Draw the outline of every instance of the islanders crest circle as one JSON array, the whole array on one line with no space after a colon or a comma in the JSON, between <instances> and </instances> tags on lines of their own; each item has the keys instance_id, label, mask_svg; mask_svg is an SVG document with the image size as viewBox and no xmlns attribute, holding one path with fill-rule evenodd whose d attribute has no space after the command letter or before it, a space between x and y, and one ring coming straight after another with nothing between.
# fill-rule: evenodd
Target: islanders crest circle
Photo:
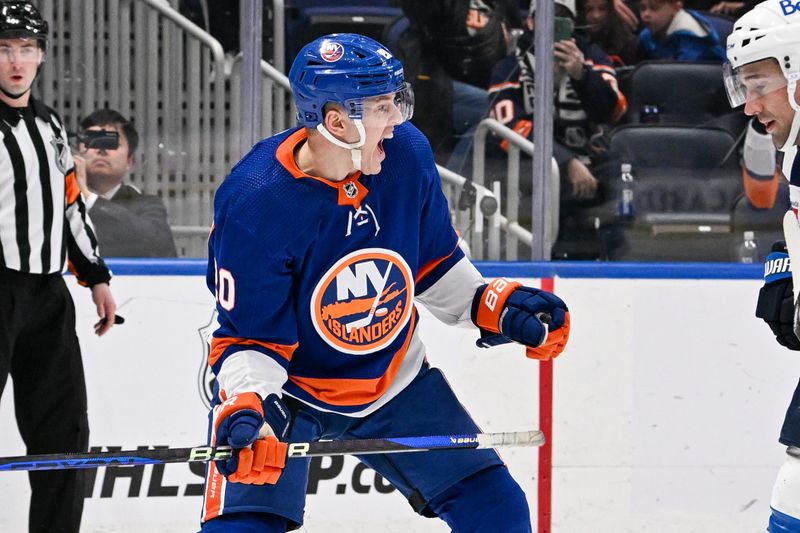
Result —
<instances>
[{"instance_id":1,"label":"islanders crest circle","mask_svg":"<svg viewBox=\"0 0 800 533\"><path fill-rule=\"evenodd\" d=\"M313 325L320 336L328 345L341 352L356 355L365 355L381 350L392 343L410 320L414 295L414 286L412 272L405 260L396 251L380 248L367 248L355 251L341 258L322 275L313 292L310 303L310 313Z\"/></svg>"}]
</instances>

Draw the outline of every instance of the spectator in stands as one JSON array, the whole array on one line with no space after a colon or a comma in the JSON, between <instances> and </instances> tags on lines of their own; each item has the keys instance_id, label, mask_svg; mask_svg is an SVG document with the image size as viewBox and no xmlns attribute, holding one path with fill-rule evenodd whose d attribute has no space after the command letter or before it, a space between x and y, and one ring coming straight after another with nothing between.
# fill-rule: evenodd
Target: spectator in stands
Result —
<instances>
[{"instance_id":1,"label":"spectator in stands","mask_svg":"<svg viewBox=\"0 0 800 533\"><path fill-rule=\"evenodd\" d=\"M400 0L400 5L412 25L396 43L388 43L404 64L407 78L412 81L416 98L414 124L426 134L440 160L446 158L459 138L470 138L475 126L484 117L488 104L487 90L493 65L507 54L507 35L510 28L518 28L521 24L519 12L513 0L448 0L441 2L426 0Z\"/></svg>"},{"instance_id":2,"label":"spectator in stands","mask_svg":"<svg viewBox=\"0 0 800 533\"><path fill-rule=\"evenodd\" d=\"M568 219L578 217L583 208L602 201L606 189L592 168L602 168L607 158L605 138L605 129L619 120L627 110L627 100L618 88L612 60L586 33L574 32L570 38L560 40L553 45L556 63L554 125L554 157L558 163L562 179L561 192L561 225L568 233L570 227L576 227ZM516 50L495 66L489 92L492 99L492 116L524 137L529 138L532 132L534 67L534 20L535 0L532 0L527 21L527 30L518 40ZM575 0L555 0L555 17L571 21L575 20ZM521 200L526 201L530 196L530 182L523 181ZM502 141L499 146L507 151L507 141Z\"/></svg>"},{"instance_id":3,"label":"spectator in stands","mask_svg":"<svg viewBox=\"0 0 800 533\"><path fill-rule=\"evenodd\" d=\"M614 0L578 0L578 26L584 27L593 40L612 60L616 66L633 65L639 61L639 46L638 37L633 31L636 26L632 28L629 23L624 21L616 6L618 2ZM626 7L624 3L619 4Z\"/></svg>"},{"instance_id":4,"label":"spectator in stands","mask_svg":"<svg viewBox=\"0 0 800 533\"><path fill-rule=\"evenodd\" d=\"M639 34L641 55L645 59L692 61L723 61L725 57L725 48L718 33L706 17L696 11L684 9L682 0L640 0L640 13L645 29Z\"/></svg>"},{"instance_id":5,"label":"spectator in stands","mask_svg":"<svg viewBox=\"0 0 800 533\"><path fill-rule=\"evenodd\" d=\"M177 257L176 250L167 220L167 214L164 204L158 197L142 194L136 187L123 182L134 164L134 154L139 142L139 136L133 124L116 111L108 109L99 109L87 116L80 124L79 145L80 155L74 156L85 160L85 176L78 175L78 183L95 227L100 249L106 257Z\"/></svg>"}]
</instances>

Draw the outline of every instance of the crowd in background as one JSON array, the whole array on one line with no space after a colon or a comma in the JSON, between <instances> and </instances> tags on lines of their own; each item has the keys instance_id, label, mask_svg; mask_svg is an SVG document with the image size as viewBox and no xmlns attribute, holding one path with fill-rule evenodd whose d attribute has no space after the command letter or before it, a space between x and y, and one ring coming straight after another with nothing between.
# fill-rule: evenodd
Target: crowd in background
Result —
<instances>
[{"instance_id":1,"label":"crowd in background","mask_svg":"<svg viewBox=\"0 0 800 533\"><path fill-rule=\"evenodd\" d=\"M642 61L723 63L726 36L732 30L732 21L752 7L754 2L686 0L555 0L554 158L558 164L560 180L559 233L551 255L557 259L625 259L628 248L625 234L632 232L632 222L619 215L621 155L610 149L609 136L614 129L629 123L669 123L669 117L654 104L641 109L629 107L632 73ZM438 2L414 0L393 0L383 3L400 9L402 18L389 21L381 28L372 28L373 35L401 58L415 91L416 109L413 122L427 135L439 163L464 176L472 176L473 133L482 119L491 117L529 139L533 128L534 32L534 2L522 0L445 0ZM234 59L238 53L238 2L211 0L182 0L181 11L214 34ZM331 30L330 25L318 28L294 22L292 17L314 6L325 7L329 2L287 2L287 56L294 55L293 43L303 43ZM531 159L523 155L520 190L503 191L518 200L521 226L531 228ZM495 136L488 147L485 179L505 181L508 141ZM719 94L721 113L737 117L712 122L729 130L738 143L734 157L739 157L746 124L741 110L729 110L723 94ZM772 209L784 197L773 193L773 202L753 201L747 195L752 188L740 180L732 186L743 193L746 210ZM265 23L264 54L271 51L271 28ZM370 31L368 27L343 26L340 31ZM772 180L770 190L777 190L777 180ZM718 210L734 209L727 204ZM721 202L730 203L726 194Z\"/></svg>"}]
</instances>

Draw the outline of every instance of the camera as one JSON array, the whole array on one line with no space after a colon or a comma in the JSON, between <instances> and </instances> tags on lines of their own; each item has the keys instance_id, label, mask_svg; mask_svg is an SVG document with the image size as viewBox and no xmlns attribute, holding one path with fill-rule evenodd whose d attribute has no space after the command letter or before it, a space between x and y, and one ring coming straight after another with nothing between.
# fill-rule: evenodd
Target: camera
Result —
<instances>
[{"instance_id":1,"label":"camera","mask_svg":"<svg viewBox=\"0 0 800 533\"><path fill-rule=\"evenodd\" d=\"M119 134L117 131L107 130L85 130L77 134L77 140L81 143L88 149L95 149L114 150L119 147Z\"/></svg>"}]
</instances>

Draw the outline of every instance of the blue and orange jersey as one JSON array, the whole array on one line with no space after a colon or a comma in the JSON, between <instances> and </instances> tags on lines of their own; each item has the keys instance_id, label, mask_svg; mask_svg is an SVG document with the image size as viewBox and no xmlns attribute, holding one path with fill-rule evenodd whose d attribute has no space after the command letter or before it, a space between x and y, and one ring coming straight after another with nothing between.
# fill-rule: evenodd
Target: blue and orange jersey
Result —
<instances>
[{"instance_id":1,"label":"blue and orange jersey","mask_svg":"<svg viewBox=\"0 0 800 533\"><path fill-rule=\"evenodd\" d=\"M600 47L576 34L576 43L584 55L584 76L578 81L564 75L556 85L554 97L554 135L556 142L553 155L561 163L575 155L593 156L593 138L602 134L601 125L616 123L623 117L628 107L626 98L619 89L613 62ZM517 49L493 67L489 91L492 116L500 122L528 139L532 130L534 90L534 52ZM500 144L507 151L507 140Z\"/></svg>"},{"instance_id":2,"label":"blue and orange jersey","mask_svg":"<svg viewBox=\"0 0 800 533\"><path fill-rule=\"evenodd\" d=\"M308 138L306 129L293 129L260 142L236 165L216 194L214 225L209 238L208 287L216 294L220 325L214 335L209 363L224 388L230 383L266 394L263 382L318 408L357 416L374 411L414 378L426 355L416 332L418 316L413 302L451 272L447 282L462 289L438 292L446 295L437 311L459 314L462 307L467 309L480 277L459 248L429 144L416 128L407 122L395 128L393 138L382 141L386 156L380 173L368 176L357 173L338 183L305 174L296 165L293 152Z\"/></svg>"}]
</instances>

